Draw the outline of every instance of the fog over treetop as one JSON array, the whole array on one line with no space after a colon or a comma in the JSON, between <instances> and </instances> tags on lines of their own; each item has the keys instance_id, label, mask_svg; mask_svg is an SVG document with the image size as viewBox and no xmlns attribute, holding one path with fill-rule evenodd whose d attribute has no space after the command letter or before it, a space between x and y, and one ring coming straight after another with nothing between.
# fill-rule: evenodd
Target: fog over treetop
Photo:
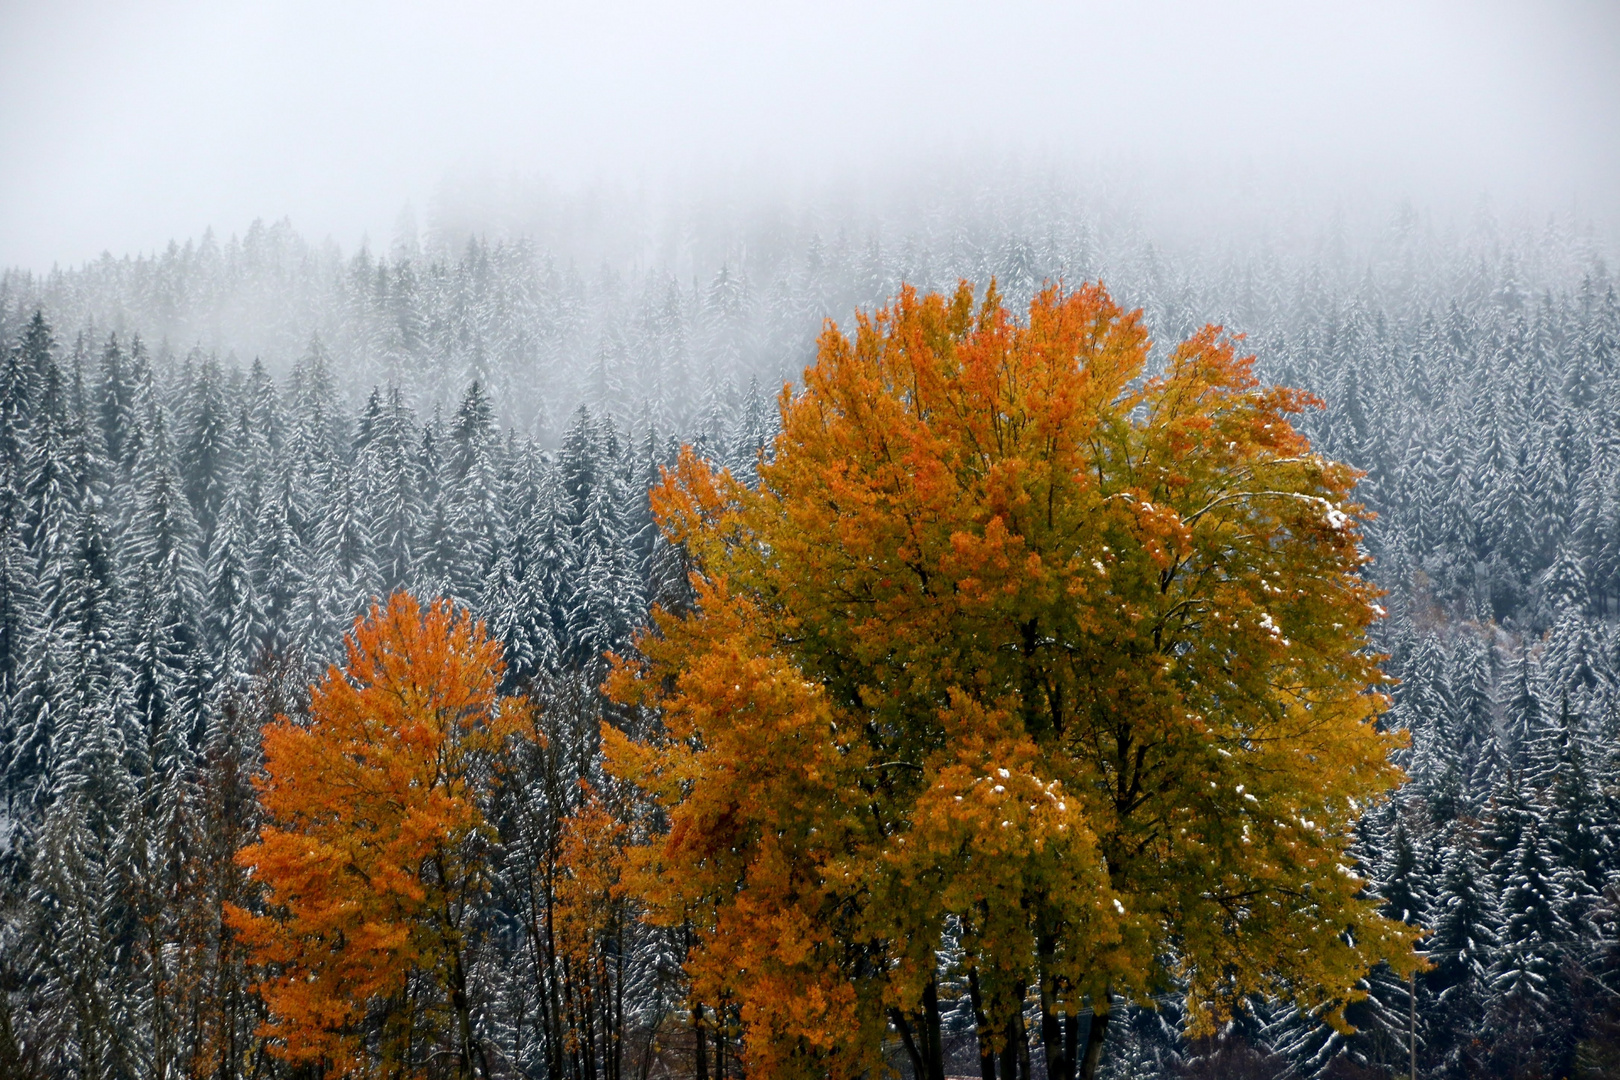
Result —
<instances>
[{"instance_id":1,"label":"fog over treetop","mask_svg":"<svg viewBox=\"0 0 1620 1080\"><path fill-rule=\"evenodd\" d=\"M408 199L425 213L446 175L460 188L480 177L547 176L568 192L614 186L634 194L708 188L718 176L737 189L769 191L892 183L936 162L1016 155L1066 163L1126 186L1148 185L1159 213L1306 194L1326 202L1369 194L1470 208L1486 192L1500 204L1609 213L1616 162L1616 18L1600 4L1365 4L1331 10L1280 4L997 5L815 3L790 10L750 4L205 4L181 0L139 6L75 0L53 5L8 5L0 17L0 163L0 264L40 270L112 254L151 252L212 227L222 236L286 216L312 241L329 235L351 252L365 234L379 247Z\"/></svg>"}]
</instances>

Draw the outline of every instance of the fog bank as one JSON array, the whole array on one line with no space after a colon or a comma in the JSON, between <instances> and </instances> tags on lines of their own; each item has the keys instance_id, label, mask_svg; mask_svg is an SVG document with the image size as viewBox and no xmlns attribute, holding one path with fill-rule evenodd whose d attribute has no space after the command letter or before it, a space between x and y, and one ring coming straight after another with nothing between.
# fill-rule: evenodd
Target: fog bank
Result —
<instances>
[{"instance_id":1,"label":"fog bank","mask_svg":"<svg viewBox=\"0 0 1620 1080\"><path fill-rule=\"evenodd\" d=\"M184 0L138 5L72 0L0 10L0 265L42 270L99 256L159 250L171 239L244 230L252 220L289 217L304 236L382 247L407 202L429 227L434 214L470 214L468 192L542 183L585 196L602 189L637 193L843 191L858 199L973 161L1036 161L1094 178L1167 218L1207 216L1212 205L1248 212L1290 199L1320 207L1367 199L1473 212L1480 203L1611 219L1620 164L1619 16L1605 3L1371 3L1331 9L1279 3L1102 5L828 2L788 11L738 3L560 5L503 3L205 4Z\"/></svg>"}]
</instances>

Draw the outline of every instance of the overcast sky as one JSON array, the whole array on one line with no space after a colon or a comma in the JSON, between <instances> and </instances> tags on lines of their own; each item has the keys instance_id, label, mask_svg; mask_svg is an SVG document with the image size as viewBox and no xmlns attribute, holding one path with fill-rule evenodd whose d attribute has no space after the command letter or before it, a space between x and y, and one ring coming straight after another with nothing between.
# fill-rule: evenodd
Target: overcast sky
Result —
<instances>
[{"instance_id":1,"label":"overcast sky","mask_svg":"<svg viewBox=\"0 0 1620 1080\"><path fill-rule=\"evenodd\" d=\"M1620 5L1602 0L1286 3L1071 3L691 2L302 2L0 0L0 264L37 268L156 248L211 227L225 236L260 218L290 217L302 233L353 247L364 232L383 242L407 199L423 210L446 174L540 174L575 188L599 178L640 186L716 172L833 178L922 156L1012 150L1096 165L1145 165L1196 186L1201 164L1430 198L1491 196L1604 215L1620 203Z\"/></svg>"}]
</instances>

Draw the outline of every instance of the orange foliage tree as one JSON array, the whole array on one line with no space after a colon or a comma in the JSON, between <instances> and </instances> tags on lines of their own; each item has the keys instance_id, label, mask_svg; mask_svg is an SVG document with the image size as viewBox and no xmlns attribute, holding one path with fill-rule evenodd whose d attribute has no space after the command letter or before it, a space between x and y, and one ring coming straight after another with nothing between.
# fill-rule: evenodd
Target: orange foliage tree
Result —
<instances>
[{"instance_id":1,"label":"orange foliage tree","mask_svg":"<svg viewBox=\"0 0 1620 1080\"><path fill-rule=\"evenodd\" d=\"M256 986L271 1015L262 1031L276 1055L291 1063L325 1067L327 1075L417 1076L426 1057L449 1054L459 1076L488 1071L473 1030L467 992L467 952L472 919L488 887L490 828L485 816L504 745L532 730L524 702L496 694L502 670L499 643L487 638L482 626L440 600L425 610L403 592L355 623L344 668L333 667L313 689L306 723L281 716L263 731L264 773L257 784L266 819L257 839L236 856L264 886L263 914L232 906L227 917L263 972Z\"/></svg>"},{"instance_id":2,"label":"orange foliage tree","mask_svg":"<svg viewBox=\"0 0 1620 1080\"><path fill-rule=\"evenodd\" d=\"M1041 291L1019 323L991 289L979 300L965 284L949 297L904 291L892 307L859 318L853 341L829 323L802 392L781 395L782 431L753 488L686 455L653 496L661 527L693 557L696 605L683 619L660 613L636 663L617 665L610 693L662 716L663 736L645 741L605 732L609 769L643 789L660 809L649 841L633 849L631 875L654 917L698 928L688 964L698 999L741 1001L748 1066L763 1075L857 1075L877 1067L883 1041L896 1031L918 1075L941 1079L941 954L954 953L977 1019L984 1080L1028 1074L1024 1004L1033 999L1053 1080L1093 1075L1113 1002L1184 991L1194 1023L1206 1027L1251 993L1274 994L1336 1021L1372 963L1413 966L1410 929L1379 917L1346 853L1358 815L1400 779L1374 718L1386 702L1365 631L1379 612L1362 569L1354 470L1315 456L1288 418L1315 403L1302 392L1260 386L1231 339L1209 326L1172 350L1150 378L1147 330L1099 286Z\"/></svg>"}]
</instances>

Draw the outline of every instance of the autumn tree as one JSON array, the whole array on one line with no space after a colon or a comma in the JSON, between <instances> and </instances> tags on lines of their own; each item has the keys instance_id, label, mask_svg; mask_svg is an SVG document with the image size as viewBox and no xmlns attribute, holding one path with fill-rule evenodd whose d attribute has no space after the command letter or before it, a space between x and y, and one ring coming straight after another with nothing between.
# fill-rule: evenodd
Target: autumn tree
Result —
<instances>
[{"instance_id":1,"label":"autumn tree","mask_svg":"<svg viewBox=\"0 0 1620 1080\"><path fill-rule=\"evenodd\" d=\"M257 786L267 823L236 859L264 884L263 913L231 907L228 919L261 966L257 988L271 1014L262 1031L277 1056L291 1063L323 1067L328 1075L420 1076L429 1057L452 1060L458 1076L488 1075L489 1064L474 1030L468 991L469 955L489 877L491 830L485 819L505 744L532 731L525 704L497 693L502 671L501 650L480 625L440 600L425 609L403 592L356 622L347 642L347 662L312 688L307 721L281 716L263 731L264 773Z\"/></svg>"},{"instance_id":2,"label":"autumn tree","mask_svg":"<svg viewBox=\"0 0 1620 1080\"><path fill-rule=\"evenodd\" d=\"M904 290L893 306L859 319L853 340L829 323L802 391L781 394L782 431L751 487L686 453L653 497L661 527L692 556L696 604L685 618L661 613L636 662L617 666L611 693L662 716L661 738L605 733L609 767L651 796L653 839L633 850L630 876L657 918L698 928L688 963L697 1000L740 1000L749 1069L764 1075L856 1075L874 1068L892 1031L920 1077L942 1078L940 956L947 932L962 951L985 1079L1028 1077L1025 1002L1035 1001L1050 1076L1094 1076L1113 1006L1178 989L1203 1030L1252 994L1274 995L1336 1022L1371 964L1411 969L1410 929L1378 915L1347 851L1358 815L1399 780L1375 720L1386 699L1365 631L1380 612L1363 570L1354 470L1314 455L1289 418L1316 403L1302 392L1260 386L1232 339L1210 326L1169 351L1156 374L1141 313L1122 310L1100 286L1042 291L1019 323L991 289L979 300L965 284L949 297Z\"/></svg>"}]
</instances>

